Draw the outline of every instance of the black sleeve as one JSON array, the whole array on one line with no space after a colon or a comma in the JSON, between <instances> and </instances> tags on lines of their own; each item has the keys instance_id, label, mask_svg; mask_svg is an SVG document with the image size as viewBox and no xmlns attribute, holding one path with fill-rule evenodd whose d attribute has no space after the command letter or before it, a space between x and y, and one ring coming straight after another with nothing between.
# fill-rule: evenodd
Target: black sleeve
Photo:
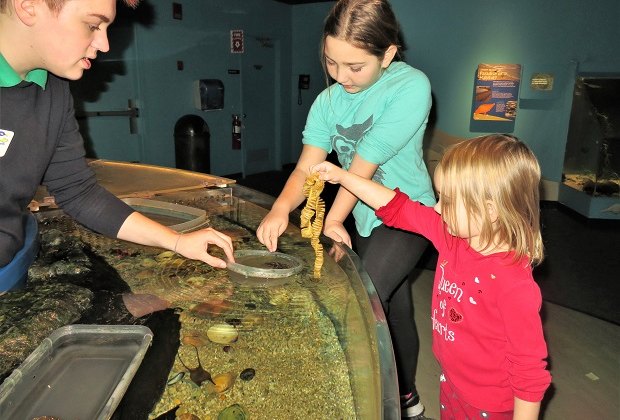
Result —
<instances>
[{"instance_id":1,"label":"black sleeve","mask_svg":"<svg viewBox=\"0 0 620 420\"><path fill-rule=\"evenodd\" d=\"M89 228L110 237L116 237L121 226L126 219L134 210L129 206L98 184L94 173L85 160L85 151L82 137L79 131L72 99L67 82L63 84L64 112L62 112L63 121L60 127L56 148L43 178L43 183L54 197L57 204L69 215Z\"/></svg>"}]
</instances>

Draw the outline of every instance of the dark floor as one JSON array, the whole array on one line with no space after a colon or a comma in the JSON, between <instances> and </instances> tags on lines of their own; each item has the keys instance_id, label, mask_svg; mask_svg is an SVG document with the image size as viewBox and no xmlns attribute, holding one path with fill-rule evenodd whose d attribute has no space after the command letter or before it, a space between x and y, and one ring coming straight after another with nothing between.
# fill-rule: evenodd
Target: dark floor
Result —
<instances>
[{"instance_id":1,"label":"dark floor","mask_svg":"<svg viewBox=\"0 0 620 420\"><path fill-rule=\"evenodd\" d=\"M535 269L535 277L541 288L544 300L620 325L620 305L616 302L620 294L620 221L610 221L590 220L555 202L543 202L541 206L541 217L546 255L545 261ZM231 176L240 184L276 197L281 190L292 169L292 165L287 165L280 171L273 171L248 176L244 178ZM334 197L338 186L327 184L322 195L328 208ZM419 264L425 268L434 269L434 250L430 250Z\"/></svg>"}]
</instances>

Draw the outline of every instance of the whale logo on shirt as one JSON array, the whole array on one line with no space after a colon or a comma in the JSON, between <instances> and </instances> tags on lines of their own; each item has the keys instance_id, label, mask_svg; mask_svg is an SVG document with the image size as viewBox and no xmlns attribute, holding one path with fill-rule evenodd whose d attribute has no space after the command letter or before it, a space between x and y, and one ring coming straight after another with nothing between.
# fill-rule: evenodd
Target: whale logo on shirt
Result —
<instances>
[{"instance_id":1,"label":"whale logo on shirt","mask_svg":"<svg viewBox=\"0 0 620 420\"><path fill-rule=\"evenodd\" d=\"M337 151L339 161L342 167L348 170L355 154L357 145L363 138L365 134L373 125L373 116L371 115L367 120L360 124L354 124L348 128L338 124L336 126L337 135L332 136L331 141L332 148ZM376 182L383 185L384 175L385 172L379 166L372 179Z\"/></svg>"}]
</instances>

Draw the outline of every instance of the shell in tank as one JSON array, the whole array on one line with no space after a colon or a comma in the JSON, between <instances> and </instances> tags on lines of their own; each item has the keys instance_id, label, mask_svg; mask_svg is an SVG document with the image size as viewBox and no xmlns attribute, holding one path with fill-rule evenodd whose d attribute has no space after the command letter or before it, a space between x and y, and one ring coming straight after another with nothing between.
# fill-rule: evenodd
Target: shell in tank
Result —
<instances>
[{"instance_id":1,"label":"shell in tank","mask_svg":"<svg viewBox=\"0 0 620 420\"><path fill-rule=\"evenodd\" d=\"M235 404L226 408L218 415L217 420L244 420L248 418L247 414L241 405Z\"/></svg>"},{"instance_id":2,"label":"shell in tank","mask_svg":"<svg viewBox=\"0 0 620 420\"><path fill-rule=\"evenodd\" d=\"M237 329L233 325L227 324L216 324L207 329L207 336L212 342L220 344L229 344L235 342L238 338L239 335Z\"/></svg>"},{"instance_id":3,"label":"shell in tank","mask_svg":"<svg viewBox=\"0 0 620 420\"><path fill-rule=\"evenodd\" d=\"M213 377L212 380L214 384L214 388L217 393L221 393L224 392L232 387L236 379L236 374L232 372L227 372L225 373L219 374Z\"/></svg>"}]
</instances>

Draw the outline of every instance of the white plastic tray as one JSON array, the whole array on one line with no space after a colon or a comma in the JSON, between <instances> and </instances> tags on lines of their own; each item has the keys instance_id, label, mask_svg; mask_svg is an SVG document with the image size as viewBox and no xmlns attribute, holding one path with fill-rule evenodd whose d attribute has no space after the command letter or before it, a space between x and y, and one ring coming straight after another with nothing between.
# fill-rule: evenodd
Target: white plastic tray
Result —
<instances>
[{"instance_id":1,"label":"white plastic tray","mask_svg":"<svg viewBox=\"0 0 620 420\"><path fill-rule=\"evenodd\" d=\"M139 212L169 227L178 232L184 232L195 229L203 225L206 221L206 211L204 210L182 205L157 200L138 198L123 198L122 200Z\"/></svg>"},{"instance_id":2,"label":"white plastic tray","mask_svg":"<svg viewBox=\"0 0 620 420\"><path fill-rule=\"evenodd\" d=\"M69 325L56 330L41 343L28 357L0 386L0 419L29 419L45 416L51 416L63 419L109 419L113 414L137 370L152 340L153 335L149 327L139 326Z\"/></svg>"}]
</instances>

